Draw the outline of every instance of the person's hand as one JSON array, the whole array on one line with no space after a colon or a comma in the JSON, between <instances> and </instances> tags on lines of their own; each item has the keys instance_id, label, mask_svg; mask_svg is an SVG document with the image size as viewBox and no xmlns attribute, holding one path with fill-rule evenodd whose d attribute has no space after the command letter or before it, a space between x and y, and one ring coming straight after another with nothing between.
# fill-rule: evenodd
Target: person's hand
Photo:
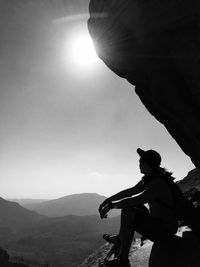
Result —
<instances>
[{"instance_id":1,"label":"person's hand","mask_svg":"<svg viewBox=\"0 0 200 267\"><path fill-rule=\"evenodd\" d=\"M99 212L100 214L101 212L101 211L104 207L110 203L110 200L109 199L105 199L101 205L100 205L98 210Z\"/></svg>"},{"instance_id":2,"label":"person's hand","mask_svg":"<svg viewBox=\"0 0 200 267\"><path fill-rule=\"evenodd\" d=\"M112 202L110 202L102 208L99 212L100 212L100 215L101 219L106 218L107 218L107 214L112 208Z\"/></svg>"}]
</instances>

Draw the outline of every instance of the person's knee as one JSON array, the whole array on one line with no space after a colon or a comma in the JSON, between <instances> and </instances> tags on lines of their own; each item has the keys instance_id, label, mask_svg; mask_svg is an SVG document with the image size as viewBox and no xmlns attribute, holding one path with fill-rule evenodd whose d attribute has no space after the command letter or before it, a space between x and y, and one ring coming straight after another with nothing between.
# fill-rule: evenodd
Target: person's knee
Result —
<instances>
[{"instance_id":1,"label":"person's knee","mask_svg":"<svg viewBox=\"0 0 200 267\"><path fill-rule=\"evenodd\" d=\"M138 216L140 219L141 215L143 215L149 213L147 208L144 206L136 206L134 207L126 207L121 210L121 216L124 217L128 218L133 219L135 220Z\"/></svg>"}]
</instances>

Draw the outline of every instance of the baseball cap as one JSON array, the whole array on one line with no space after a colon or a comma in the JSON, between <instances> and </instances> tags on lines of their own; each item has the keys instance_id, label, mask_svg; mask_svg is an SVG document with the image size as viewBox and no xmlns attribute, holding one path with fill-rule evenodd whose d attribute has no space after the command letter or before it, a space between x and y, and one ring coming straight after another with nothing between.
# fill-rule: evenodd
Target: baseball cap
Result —
<instances>
[{"instance_id":1,"label":"baseball cap","mask_svg":"<svg viewBox=\"0 0 200 267\"><path fill-rule=\"evenodd\" d=\"M150 164L153 167L159 167L161 163L161 157L159 153L154 150L150 149L145 151L140 148L139 149L138 147L137 152L141 158L143 160Z\"/></svg>"}]
</instances>

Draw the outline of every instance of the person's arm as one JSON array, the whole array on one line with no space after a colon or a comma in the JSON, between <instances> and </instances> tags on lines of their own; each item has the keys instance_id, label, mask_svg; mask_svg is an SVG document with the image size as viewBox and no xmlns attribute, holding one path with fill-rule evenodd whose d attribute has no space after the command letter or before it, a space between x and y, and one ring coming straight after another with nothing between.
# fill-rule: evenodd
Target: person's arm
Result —
<instances>
[{"instance_id":1,"label":"person's arm","mask_svg":"<svg viewBox=\"0 0 200 267\"><path fill-rule=\"evenodd\" d=\"M140 193L144 191L144 186L142 180L141 181L134 186L134 187L126 189L126 190L121 191L118 193L108 198L100 205L99 210L101 216L101 210L107 211L105 210L110 210L112 202L115 201L121 200L122 199L127 198ZM101 217L103 217L102 215Z\"/></svg>"},{"instance_id":2,"label":"person's arm","mask_svg":"<svg viewBox=\"0 0 200 267\"><path fill-rule=\"evenodd\" d=\"M123 209L124 208L129 207L136 206L148 203L155 199L157 197L158 193L159 187L155 186L158 184L154 182L151 185L139 195L138 196L126 198L119 201L115 202L112 203L111 208Z\"/></svg>"},{"instance_id":3,"label":"person's arm","mask_svg":"<svg viewBox=\"0 0 200 267\"><path fill-rule=\"evenodd\" d=\"M144 192L144 186L142 180L141 181L137 183L134 187L126 189L126 190L121 191L118 193L110 197L109 197L101 204L99 209L100 209L104 208L102 207L113 201L121 200L121 199L133 196L134 195L141 193L143 190Z\"/></svg>"},{"instance_id":4,"label":"person's arm","mask_svg":"<svg viewBox=\"0 0 200 267\"><path fill-rule=\"evenodd\" d=\"M152 195L148 195L150 194L146 191L144 191L144 192L137 196L133 197L126 198L115 202L110 202L105 206L104 206L100 212L100 217L103 218L107 218L107 213L112 209L120 209L132 207L136 207L136 206L148 203L152 199Z\"/></svg>"},{"instance_id":5,"label":"person's arm","mask_svg":"<svg viewBox=\"0 0 200 267\"><path fill-rule=\"evenodd\" d=\"M112 203L111 208L120 209L131 207L132 207L145 204L149 202L151 198L145 193L147 192L144 192L139 195L134 197L126 198L119 201L113 202Z\"/></svg>"},{"instance_id":6,"label":"person's arm","mask_svg":"<svg viewBox=\"0 0 200 267\"><path fill-rule=\"evenodd\" d=\"M141 181L137 183L134 187L126 189L126 190L121 191L118 193L108 198L108 200L112 202L113 201L121 200L121 199L130 197L134 195L138 194L144 191L144 189L143 182Z\"/></svg>"}]
</instances>

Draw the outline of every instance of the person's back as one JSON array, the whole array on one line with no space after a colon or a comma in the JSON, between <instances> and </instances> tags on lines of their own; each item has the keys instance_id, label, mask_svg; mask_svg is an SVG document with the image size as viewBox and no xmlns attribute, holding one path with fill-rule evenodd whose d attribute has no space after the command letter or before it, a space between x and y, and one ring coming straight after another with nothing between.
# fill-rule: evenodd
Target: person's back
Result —
<instances>
[{"instance_id":1,"label":"person's back","mask_svg":"<svg viewBox=\"0 0 200 267\"><path fill-rule=\"evenodd\" d=\"M160 219L164 226L171 232L172 232L176 233L178 225L177 224L177 220L175 215L173 209L172 209L168 207L173 207L174 203L173 202L173 198L172 193L167 183L161 178L158 177L153 180L147 185L147 190L151 190L155 197L152 201L148 203L149 207L150 215L153 217ZM165 205L161 204L163 203L167 205Z\"/></svg>"}]
</instances>

